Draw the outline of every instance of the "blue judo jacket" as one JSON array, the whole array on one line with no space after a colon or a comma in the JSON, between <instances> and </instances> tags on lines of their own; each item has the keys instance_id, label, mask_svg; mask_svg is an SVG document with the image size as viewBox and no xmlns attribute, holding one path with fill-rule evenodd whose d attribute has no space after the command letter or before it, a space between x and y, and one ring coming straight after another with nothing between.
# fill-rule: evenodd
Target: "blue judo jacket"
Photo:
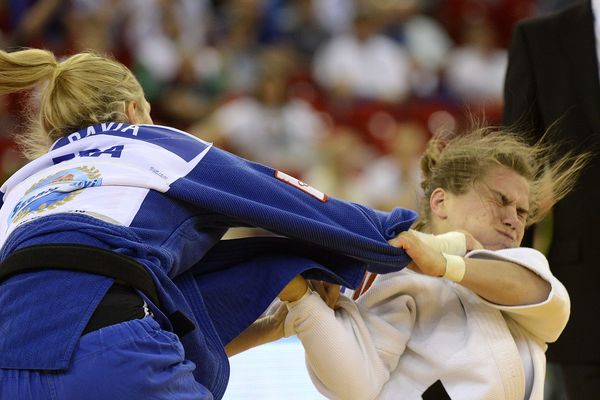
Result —
<instances>
[{"instance_id":1,"label":"blue judo jacket","mask_svg":"<svg viewBox=\"0 0 600 400\"><path fill-rule=\"evenodd\" d=\"M79 244L95 246L131 257L143 265L155 281L162 306L160 310L147 299L156 319L165 330L173 328L165 313L180 311L194 322L196 329L181 338L188 359L197 365L194 377L218 398L223 396L229 376L229 365L223 347L260 316L283 287L298 273L356 288L366 268L379 274L400 270L410 261L405 252L388 245L387 241L410 227L416 218L416 212L399 208L387 213L330 197L284 173L240 158L179 130L162 126L107 123L82 129L58 140L47 154L26 165L5 182L1 189L3 205L0 210L0 261L21 248L45 244ZM114 280L110 278L78 272L49 269L16 275L0 284L0 368L67 370L81 332L98 304ZM237 226L261 227L273 233L273 237L220 240L229 228Z\"/></svg>"}]
</instances>

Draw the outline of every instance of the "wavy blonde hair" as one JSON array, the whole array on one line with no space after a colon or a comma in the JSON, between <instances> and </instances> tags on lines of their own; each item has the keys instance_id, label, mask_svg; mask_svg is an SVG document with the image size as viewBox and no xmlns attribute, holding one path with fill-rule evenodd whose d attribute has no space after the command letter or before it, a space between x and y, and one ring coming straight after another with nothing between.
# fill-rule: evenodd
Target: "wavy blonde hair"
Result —
<instances>
[{"instance_id":1,"label":"wavy blonde hair","mask_svg":"<svg viewBox=\"0 0 600 400\"><path fill-rule=\"evenodd\" d=\"M421 168L423 175L421 186L424 192L420 219L416 222L415 229L422 230L428 227L431 214L429 199L436 188L441 188L457 195L465 193L485 177L490 168L497 166L507 167L525 178L530 184L529 212L527 226L537 222L543 218L555 203L564 197L573 189L577 179L591 157L592 153L578 153L571 151L561 154L558 144L549 144L545 136L535 143L528 143L524 135L513 131L484 127L477 127L468 132L454 135L437 135L430 141L421 159Z\"/></svg>"},{"instance_id":2,"label":"wavy blonde hair","mask_svg":"<svg viewBox=\"0 0 600 400\"><path fill-rule=\"evenodd\" d=\"M51 52L38 49L26 49L8 53L0 50L0 95L34 88L38 89L27 111L27 126L24 133L15 138L26 158L34 159L47 152L52 143L61 137L84 127L104 122L127 122L126 109L127 103L135 101L144 109L145 105L143 89L130 70L122 64L108 57L90 52L76 54L59 62Z\"/></svg>"}]
</instances>

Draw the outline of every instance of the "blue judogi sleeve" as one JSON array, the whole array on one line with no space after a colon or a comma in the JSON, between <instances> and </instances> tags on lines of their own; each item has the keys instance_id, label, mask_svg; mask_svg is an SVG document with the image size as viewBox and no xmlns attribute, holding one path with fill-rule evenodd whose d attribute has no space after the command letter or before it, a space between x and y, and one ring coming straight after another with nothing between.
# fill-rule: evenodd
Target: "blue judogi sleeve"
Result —
<instances>
[{"instance_id":1,"label":"blue judogi sleeve","mask_svg":"<svg viewBox=\"0 0 600 400\"><path fill-rule=\"evenodd\" d=\"M188 298L194 298L197 294L194 290L202 293L203 303L213 323L213 327L224 344L228 343L259 317L288 282L299 273L309 279L317 279L338 283L350 287L355 287L361 282L366 266L359 260L308 244L281 237L259 237L221 241L191 270L176 279L178 286ZM178 284L187 280L193 280L192 292L187 289L191 286Z\"/></svg>"},{"instance_id":2,"label":"blue judogi sleeve","mask_svg":"<svg viewBox=\"0 0 600 400\"><path fill-rule=\"evenodd\" d=\"M257 318L290 280L300 272L308 278L321 279L351 287L358 286L366 269L379 273L398 271L406 266L410 260L403 250L391 246L386 242L411 226L417 215L411 210L398 208L389 213L373 210L367 207L333 198L327 198L316 191L278 179L278 172L266 166L248 161L213 147L198 165L188 175L172 184L169 194L190 203L194 203L245 225L263 227L286 238L256 238L220 242L203 259L177 280L186 297L194 298L194 290L201 291L206 309L222 342L226 344ZM182 283L194 280L194 285Z\"/></svg>"},{"instance_id":3,"label":"blue judogi sleeve","mask_svg":"<svg viewBox=\"0 0 600 400\"><path fill-rule=\"evenodd\" d=\"M277 234L303 241L347 255L365 262L373 272L386 273L402 269L410 260L403 250L391 246L386 242L411 226L418 214L411 210L398 208L389 213L373 210L367 207L333 198L317 198L305 190L277 178L278 172L266 166L248 161L216 148L212 148L203 159L189 174L173 183L168 194L238 221L242 224L261 227Z\"/></svg>"}]
</instances>

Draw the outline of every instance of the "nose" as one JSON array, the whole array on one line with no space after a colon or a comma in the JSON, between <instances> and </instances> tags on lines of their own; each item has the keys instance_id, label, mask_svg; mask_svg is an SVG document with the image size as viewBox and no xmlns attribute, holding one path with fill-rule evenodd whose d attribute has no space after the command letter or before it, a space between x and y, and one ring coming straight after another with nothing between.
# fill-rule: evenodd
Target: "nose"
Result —
<instances>
[{"instance_id":1,"label":"nose","mask_svg":"<svg viewBox=\"0 0 600 400\"><path fill-rule=\"evenodd\" d=\"M508 227L512 230L516 230L516 227L511 221L505 220L503 224Z\"/></svg>"},{"instance_id":2,"label":"nose","mask_svg":"<svg viewBox=\"0 0 600 400\"><path fill-rule=\"evenodd\" d=\"M515 207L504 207L504 211L502 214L502 223L506 226L513 230L517 230L521 224L521 221L519 220L519 216Z\"/></svg>"},{"instance_id":3,"label":"nose","mask_svg":"<svg viewBox=\"0 0 600 400\"><path fill-rule=\"evenodd\" d=\"M522 228L523 224L519 218L519 216L516 207L505 207L503 212L502 221L503 225L509 228L514 231Z\"/></svg>"}]
</instances>

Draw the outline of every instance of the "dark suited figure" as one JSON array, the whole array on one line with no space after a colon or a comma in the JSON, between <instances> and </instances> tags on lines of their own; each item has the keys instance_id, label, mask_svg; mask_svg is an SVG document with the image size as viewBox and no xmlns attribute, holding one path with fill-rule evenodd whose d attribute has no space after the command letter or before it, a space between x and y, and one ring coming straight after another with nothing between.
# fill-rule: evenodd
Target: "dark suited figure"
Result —
<instances>
[{"instance_id":1,"label":"dark suited figure","mask_svg":"<svg viewBox=\"0 0 600 400\"><path fill-rule=\"evenodd\" d=\"M594 28L594 14L600 31L600 2L595 0L594 11L590 0L576 3L560 12L519 22L514 30L505 85L504 124L521 126L538 137L553 124L554 135L574 148L592 150L597 154L600 143L600 95L599 64L597 56L597 39ZM550 345L547 353L548 361L557 365L563 376L569 399L598 399L600 395L600 310L598 306L600 295L600 165L600 156L595 156L590 165L584 172L575 191L555 206L553 235L548 257L553 273L567 288L571 297L571 315L568 325L558 341Z\"/></svg>"}]
</instances>

